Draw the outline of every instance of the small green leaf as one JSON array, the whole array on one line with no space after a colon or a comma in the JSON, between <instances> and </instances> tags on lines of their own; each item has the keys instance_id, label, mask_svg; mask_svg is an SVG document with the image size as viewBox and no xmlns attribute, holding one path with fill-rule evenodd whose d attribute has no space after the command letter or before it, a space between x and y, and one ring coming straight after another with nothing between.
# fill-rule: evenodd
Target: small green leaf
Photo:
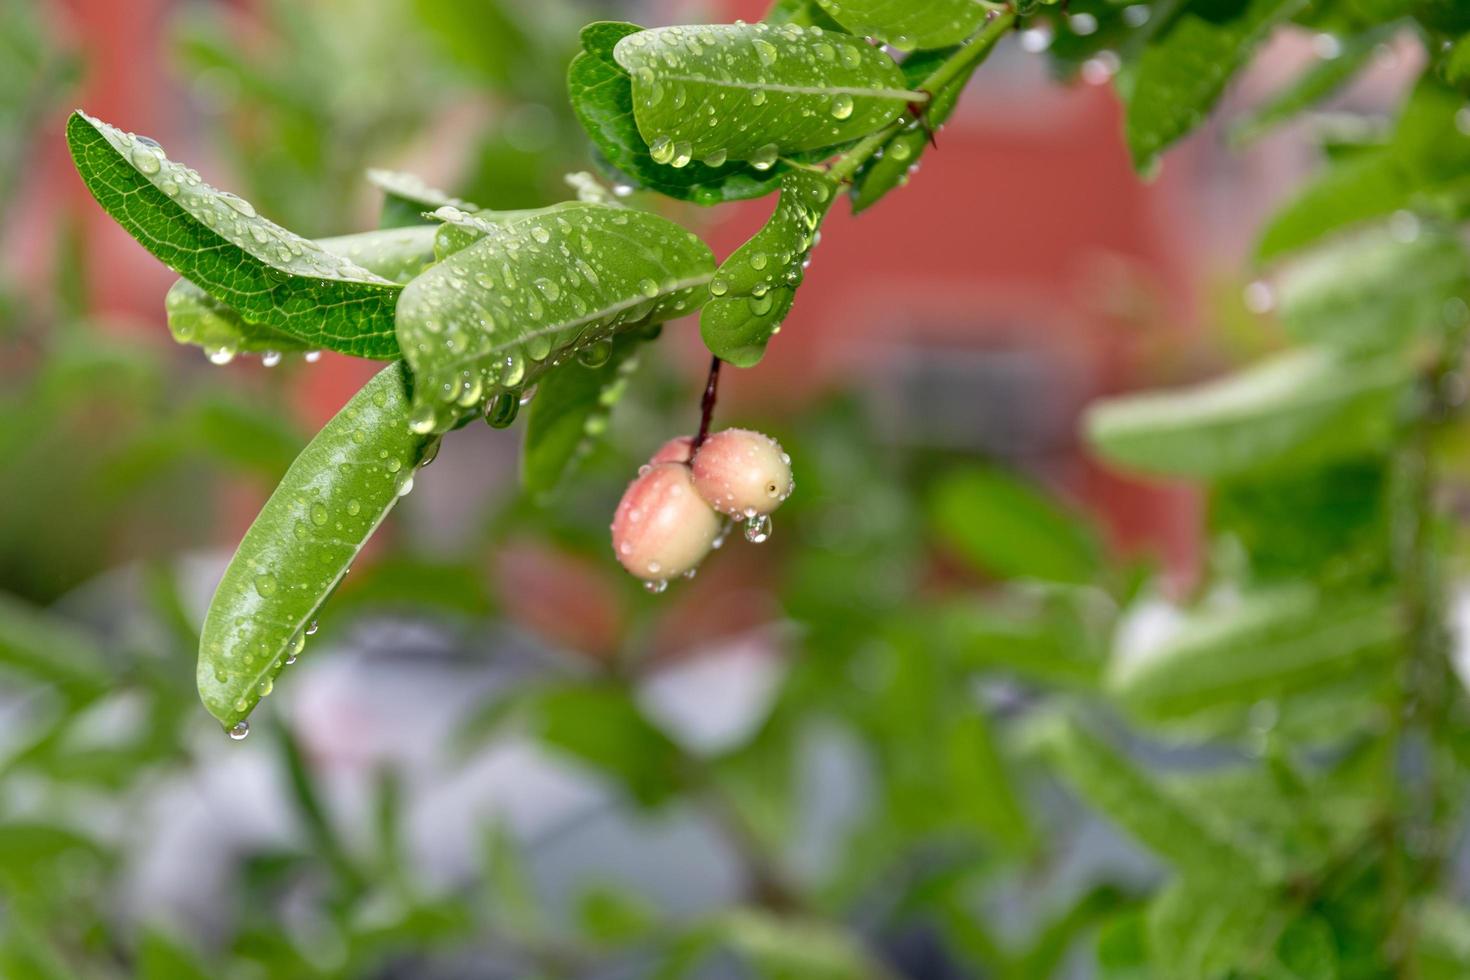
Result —
<instances>
[{"instance_id":1,"label":"small green leaf","mask_svg":"<svg viewBox=\"0 0 1470 980\"><path fill-rule=\"evenodd\" d=\"M678 169L655 164L634 117L632 80L612 56L616 43L624 37L643 30L636 25L612 22L593 23L582 31L583 52L574 57L568 72L568 88L573 110L611 168L633 184L682 200L708 205L763 196L773 190L786 165L780 163L763 173L743 162L731 161L714 168L698 160Z\"/></svg>"},{"instance_id":2,"label":"small green leaf","mask_svg":"<svg viewBox=\"0 0 1470 980\"><path fill-rule=\"evenodd\" d=\"M1093 530L1080 518L1065 511L1037 489L997 469L967 468L948 474L936 483L929 496L929 521L943 544L988 574L1006 578L1028 578L1084 584L1095 579L1099 568L1101 550Z\"/></svg>"},{"instance_id":3,"label":"small green leaf","mask_svg":"<svg viewBox=\"0 0 1470 980\"><path fill-rule=\"evenodd\" d=\"M379 224L382 229L409 227L426 224L423 214L445 206L452 206L467 210L476 210L476 206L456 198L430 185L412 173L381 169L369 169L366 173L367 180L385 194Z\"/></svg>"},{"instance_id":4,"label":"small green leaf","mask_svg":"<svg viewBox=\"0 0 1470 980\"><path fill-rule=\"evenodd\" d=\"M634 113L653 160L677 170L697 160L712 164L736 159L760 167L771 167L781 155L839 145L880 129L927 95L908 90L897 66L884 52L848 35L814 32L790 24L777 27L760 24L664 28L631 34L618 41L613 53L618 63L632 76Z\"/></svg>"},{"instance_id":5,"label":"small green leaf","mask_svg":"<svg viewBox=\"0 0 1470 980\"><path fill-rule=\"evenodd\" d=\"M682 761L677 745L644 717L627 690L600 685L564 686L543 692L534 701L531 710L537 733L547 745L563 751L611 777L641 805L651 807L669 800L679 788Z\"/></svg>"},{"instance_id":6,"label":"small green leaf","mask_svg":"<svg viewBox=\"0 0 1470 980\"><path fill-rule=\"evenodd\" d=\"M774 0L763 19L765 23L774 25L793 24L804 27L816 26L827 31L846 32L844 28L834 20L818 5L817 0Z\"/></svg>"},{"instance_id":7,"label":"small green leaf","mask_svg":"<svg viewBox=\"0 0 1470 980\"><path fill-rule=\"evenodd\" d=\"M1374 660L1388 658L1403 635L1401 616L1391 594L1326 599L1307 587L1293 587L1250 596L1221 609L1195 614L1170 640L1146 651L1132 651L1111 665L1107 685L1122 704L1141 719L1156 722L1177 721L1232 708L1244 710L1255 703L1321 687L1333 680L1361 672Z\"/></svg>"},{"instance_id":8,"label":"small green leaf","mask_svg":"<svg viewBox=\"0 0 1470 980\"><path fill-rule=\"evenodd\" d=\"M1305 348L1269 359L1236 374L1190 388L1110 399L1094 404L1086 418L1087 436L1098 451L1115 463L1143 472L1206 479L1306 464L1376 450L1387 444L1397 429L1396 405L1405 388L1407 368L1392 360L1350 362L1326 350Z\"/></svg>"},{"instance_id":9,"label":"small green leaf","mask_svg":"<svg viewBox=\"0 0 1470 980\"><path fill-rule=\"evenodd\" d=\"M541 497L554 491L565 474L606 428L608 415L625 390L628 377L638 366L637 349L641 341L636 336L625 334L605 343L604 349L589 349L601 363L587 364L571 363L549 372L537 386L536 396L531 406L522 450L521 477L523 487L531 495Z\"/></svg>"},{"instance_id":10,"label":"small green leaf","mask_svg":"<svg viewBox=\"0 0 1470 980\"><path fill-rule=\"evenodd\" d=\"M854 213L860 213L870 207L892 190L906 183L908 176L930 145L930 133L939 129L951 116L972 76L984 59L978 56L956 78L933 95L922 115L890 138L879 153L870 158L853 178L852 196ZM902 71L911 86L918 85L957 49L918 52L904 61ZM1002 35L998 35L970 42L992 47Z\"/></svg>"},{"instance_id":11,"label":"small green leaf","mask_svg":"<svg viewBox=\"0 0 1470 980\"><path fill-rule=\"evenodd\" d=\"M1064 714L1044 719L1044 728L1039 734L1041 747L1066 779L1101 813L1182 872L1210 880L1230 879L1262 885L1278 880L1283 870L1282 858L1258 840L1236 836L1234 829L1163 784Z\"/></svg>"},{"instance_id":12,"label":"small green leaf","mask_svg":"<svg viewBox=\"0 0 1470 980\"><path fill-rule=\"evenodd\" d=\"M1390 22L1371 29L1353 33L1340 40L1341 49L1334 57L1320 59L1247 115L1232 125L1230 133L1233 142L1244 145L1255 141L1274 128L1331 96L1351 81L1372 62L1379 45L1391 39L1403 26L1400 22Z\"/></svg>"},{"instance_id":13,"label":"small green leaf","mask_svg":"<svg viewBox=\"0 0 1470 980\"><path fill-rule=\"evenodd\" d=\"M567 205L502 225L484 224L484 238L445 259L406 286L398 307L398 338L415 378L413 427L418 432L444 431L497 396L535 383L550 367L633 326L656 323L690 313L705 300L714 262L706 245L685 229L657 215L626 208L582 203Z\"/></svg>"},{"instance_id":14,"label":"small green leaf","mask_svg":"<svg viewBox=\"0 0 1470 980\"><path fill-rule=\"evenodd\" d=\"M100 205L158 259L255 324L263 324L308 346L387 360L399 356L393 328L393 309L401 287L259 216L247 201L204 184L193 170L167 159L157 144L76 112L68 123L67 136L76 168Z\"/></svg>"},{"instance_id":15,"label":"small green leaf","mask_svg":"<svg viewBox=\"0 0 1470 980\"><path fill-rule=\"evenodd\" d=\"M1256 970L1271 958L1273 947L1292 914L1268 893L1226 873L1202 882L1176 878L1151 901L1146 918L1150 961L1160 976L1175 980L1215 980L1241 974L1256 976Z\"/></svg>"},{"instance_id":16,"label":"small green leaf","mask_svg":"<svg viewBox=\"0 0 1470 980\"><path fill-rule=\"evenodd\" d=\"M919 4L911 0L816 0L824 10L853 34L875 38L902 51L937 48L959 43L977 31L986 21L988 8L973 0L928 0Z\"/></svg>"},{"instance_id":17,"label":"small green leaf","mask_svg":"<svg viewBox=\"0 0 1470 980\"><path fill-rule=\"evenodd\" d=\"M403 365L395 362L371 379L301 452L244 537L215 594L203 625L197 679L203 704L227 729L241 722L270 687L286 661L304 642L307 628L367 540L406 488L432 440L408 431L408 377Z\"/></svg>"},{"instance_id":18,"label":"small green leaf","mask_svg":"<svg viewBox=\"0 0 1470 980\"><path fill-rule=\"evenodd\" d=\"M1397 349L1422 336L1441 337L1458 322L1446 322L1447 303L1470 296L1470 259L1457 234L1427 227L1407 241L1382 228L1324 247L1293 264L1283 275L1278 285L1278 308L1283 325L1295 338L1356 351Z\"/></svg>"},{"instance_id":19,"label":"small green leaf","mask_svg":"<svg viewBox=\"0 0 1470 980\"><path fill-rule=\"evenodd\" d=\"M1306 187L1267 223L1257 247L1258 258L1265 261L1313 242L1332 231L1408 208L1435 212L1446 209L1442 198L1463 198L1462 180L1470 164L1470 134L1461 130L1456 119L1465 102L1463 94L1443 83L1432 71L1423 75L1408 99L1387 145L1348 156Z\"/></svg>"},{"instance_id":20,"label":"small green leaf","mask_svg":"<svg viewBox=\"0 0 1470 980\"><path fill-rule=\"evenodd\" d=\"M1183 13L1146 47L1138 61L1127 100L1126 135L1135 166L1141 171L1152 169L1161 151L1197 126L1218 101L1232 75L1248 61L1254 49L1276 25L1291 17L1304 6L1307 0L1210 0L1187 5Z\"/></svg>"},{"instance_id":21,"label":"small green leaf","mask_svg":"<svg viewBox=\"0 0 1470 980\"><path fill-rule=\"evenodd\" d=\"M781 178L781 194L775 211L762 229L721 264L710 283L710 298L701 315L701 336L711 353L739 367L752 367L762 359L766 346L791 310L797 290L804 278L804 266L815 243L818 228L835 199L837 190L827 178L814 172L792 171Z\"/></svg>"},{"instance_id":22,"label":"small green leaf","mask_svg":"<svg viewBox=\"0 0 1470 980\"><path fill-rule=\"evenodd\" d=\"M239 353L289 352L307 349L311 346L298 338L260 324L247 321L239 312L213 297L187 279L179 279L164 298L169 328L176 342L200 346L216 363L224 363ZM413 226L322 239L317 242L324 250L348 260L374 274L401 286L434 260L435 227L421 223Z\"/></svg>"}]
</instances>

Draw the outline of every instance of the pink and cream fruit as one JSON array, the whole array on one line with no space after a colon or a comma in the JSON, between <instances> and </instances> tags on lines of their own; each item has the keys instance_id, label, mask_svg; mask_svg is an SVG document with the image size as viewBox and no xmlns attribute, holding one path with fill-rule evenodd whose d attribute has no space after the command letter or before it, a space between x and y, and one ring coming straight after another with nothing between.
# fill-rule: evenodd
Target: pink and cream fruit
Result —
<instances>
[{"instance_id":1,"label":"pink and cream fruit","mask_svg":"<svg viewBox=\"0 0 1470 980\"><path fill-rule=\"evenodd\" d=\"M673 438L664 444L649 460L649 465L667 462L687 464L691 461L694 437L685 435Z\"/></svg>"},{"instance_id":2,"label":"pink and cream fruit","mask_svg":"<svg viewBox=\"0 0 1470 980\"><path fill-rule=\"evenodd\" d=\"M710 435L700 447L691 464L694 486L701 497L714 509L735 518L749 518L770 514L789 496L794 487L789 457L775 440L761 433L743 429L727 429Z\"/></svg>"},{"instance_id":3,"label":"pink and cream fruit","mask_svg":"<svg viewBox=\"0 0 1470 980\"><path fill-rule=\"evenodd\" d=\"M612 542L618 560L633 575L648 582L659 583L694 570L710 550L720 531L721 519L695 490L689 466L681 462L659 461L644 467L625 491L612 523Z\"/></svg>"}]
</instances>

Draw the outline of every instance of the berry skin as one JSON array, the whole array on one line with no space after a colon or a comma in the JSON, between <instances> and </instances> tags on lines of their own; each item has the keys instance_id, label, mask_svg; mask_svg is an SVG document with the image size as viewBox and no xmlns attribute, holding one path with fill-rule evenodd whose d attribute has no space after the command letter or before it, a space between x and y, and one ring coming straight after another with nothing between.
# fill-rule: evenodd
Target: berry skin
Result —
<instances>
[{"instance_id":1,"label":"berry skin","mask_svg":"<svg viewBox=\"0 0 1470 980\"><path fill-rule=\"evenodd\" d=\"M720 530L720 518L694 489L690 468L682 463L658 462L644 467L627 488L618 507L611 527L614 552L622 565L635 576L650 582L662 582L695 569L710 550Z\"/></svg>"},{"instance_id":2,"label":"berry skin","mask_svg":"<svg viewBox=\"0 0 1470 980\"><path fill-rule=\"evenodd\" d=\"M691 465L695 488L711 507L732 517L747 518L771 513L787 498L794 488L789 458L770 436L749 430L732 428L710 435L695 455Z\"/></svg>"},{"instance_id":3,"label":"berry skin","mask_svg":"<svg viewBox=\"0 0 1470 980\"><path fill-rule=\"evenodd\" d=\"M662 446L649 460L650 465L667 462L688 464L691 460L694 437L685 435L671 439Z\"/></svg>"}]
</instances>

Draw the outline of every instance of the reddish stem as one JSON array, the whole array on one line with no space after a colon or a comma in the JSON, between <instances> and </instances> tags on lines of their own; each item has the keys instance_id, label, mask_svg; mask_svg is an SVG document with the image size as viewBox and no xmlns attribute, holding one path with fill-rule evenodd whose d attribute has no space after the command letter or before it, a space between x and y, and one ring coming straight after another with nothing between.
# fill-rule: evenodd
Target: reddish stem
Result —
<instances>
[{"instance_id":1,"label":"reddish stem","mask_svg":"<svg viewBox=\"0 0 1470 980\"><path fill-rule=\"evenodd\" d=\"M701 400L701 420L700 427L691 447L690 459L702 445L709 435L717 396L720 371L722 360L717 356L712 358L705 390Z\"/></svg>"}]
</instances>

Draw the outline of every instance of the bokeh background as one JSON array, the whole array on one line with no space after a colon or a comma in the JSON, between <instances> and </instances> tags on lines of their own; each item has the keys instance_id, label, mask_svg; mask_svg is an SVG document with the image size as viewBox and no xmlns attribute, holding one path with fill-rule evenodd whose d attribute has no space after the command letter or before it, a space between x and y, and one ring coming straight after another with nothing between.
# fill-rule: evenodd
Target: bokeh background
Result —
<instances>
[{"instance_id":1,"label":"bokeh background","mask_svg":"<svg viewBox=\"0 0 1470 980\"><path fill-rule=\"evenodd\" d=\"M1239 146L1229 121L1331 46L1301 30L1278 35L1209 123L1144 183L1130 170L1107 64L1091 61L1066 83L1053 78L1033 36L1005 40L909 186L859 218L834 210L792 317L758 370L727 372L718 421L770 430L793 454L798 486L765 546L733 540L692 581L648 597L611 560L605 528L623 483L655 446L695 426L706 358L692 322L669 325L600 448L565 492L543 505L517 493L518 429L459 431L370 547L241 743L229 742L195 701L193 657L203 610L234 545L300 445L374 370L337 354L268 368L246 357L223 369L168 338L161 300L173 277L96 207L70 165L61 130L73 106L146 135L285 226L310 237L373 228L378 204L366 167L406 169L485 207L533 207L569 197L561 175L588 166L588 145L564 100L564 71L581 23L606 18L652 25L759 18L763 3L584 0L0 0L0 962L4 976L642 977L683 954L693 976L746 977L763 956L800 955L784 976L820 976L862 936L865 976L1093 976L1087 940L1097 912L1135 901L1160 870L1010 748L1039 689L1084 688L1096 674L1116 597L1144 593L1129 634L1146 635L1198 581L1208 548L1199 500L1189 488L1127 479L1090 458L1078 435L1079 412L1099 395L1205 377L1281 343L1242 271L1253 230L1317 162L1321 128L1369 125L1395 105L1418 69L1413 48L1384 43L1371 68L1320 114ZM996 638L963 654L994 669L958 683L908 628L959 606ZM769 202L669 211L727 254L764 219Z\"/></svg>"}]
</instances>

